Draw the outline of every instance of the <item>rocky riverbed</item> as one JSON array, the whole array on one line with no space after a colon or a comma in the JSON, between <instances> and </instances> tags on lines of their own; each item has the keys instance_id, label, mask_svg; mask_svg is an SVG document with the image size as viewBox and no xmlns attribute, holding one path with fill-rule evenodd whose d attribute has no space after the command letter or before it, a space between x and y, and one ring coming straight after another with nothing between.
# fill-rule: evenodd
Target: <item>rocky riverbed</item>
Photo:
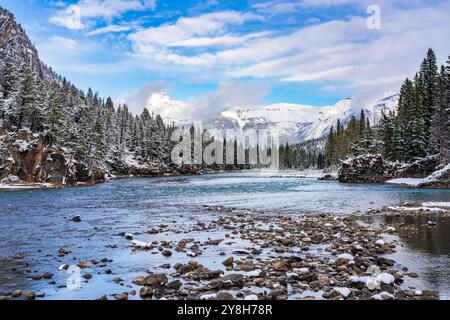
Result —
<instances>
[{"instance_id":1,"label":"rocky riverbed","mask_svg":"<svg viewBox=\"0 0 450 320\"><path fill-rule=\"evenodd\" d=\"M11 257L16 269L34 282L45 282L62 290L69 290L66 283L53 280L56 273L60 273L77 265L82 286L99 276L109 276L119 289L99 295L98 299L181 299L194 300L203 299L232 300L337 299L360 300L375 299L379 300L400 299L420 300L425 299L439 299L438 292L403 284L410 278L416 279L420 274L387 257L395 253L399 245L398 234L408 232L408 227L397 222L387 223L368 223L366 218L375 215L430 215L430 211L415 204L402 204L395 208L386 208L358 216L308 215L256 215L247 210L204 206L213 218L208 221L201 221L182 227L173 221L149 228L145 234L130 234L125 230L117 235L118 243L127 242L131 253L147 255L150 263L155 257L164 262L147 270L136 270L136 275L125 280L115 275L111 259L105 257L79 261L72 253L73 248L60 248L54 258L66 262L58 269L39 273L32 270L25 254L18 253ZM8 292L0 292L0 299L45 299L45 293L18 289ZM438 212L441 218L449 219L450 209L444 204ZM431 220L424 223L426 228L433 228L435 223ZM82 222L82 217L76 216L72 219L74 224ZM107 244L113 250L118 244Z\"/></svg>"}]
</instances>

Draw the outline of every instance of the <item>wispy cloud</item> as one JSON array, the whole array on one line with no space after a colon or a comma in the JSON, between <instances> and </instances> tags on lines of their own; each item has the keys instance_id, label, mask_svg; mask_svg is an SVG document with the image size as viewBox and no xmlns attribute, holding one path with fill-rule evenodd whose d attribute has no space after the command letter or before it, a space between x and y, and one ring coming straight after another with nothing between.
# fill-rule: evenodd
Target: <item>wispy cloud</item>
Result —
<instances>
[{"instance_id":1,"label":"wispy cloud","mask_svg":"<svg viewBox=\"0 0 450 320\"><path fill-rule=\"evenodd\" d=\"M79 30L86 29L89 20L97 18L104 18L108 19L121 16L125 12L131 11L154 10L156 7L156 0L80 0L74 4L67 5L65 8L58 10L55 14L50 17L50 22L73 30Z\"/></svg>"}]
</instances>

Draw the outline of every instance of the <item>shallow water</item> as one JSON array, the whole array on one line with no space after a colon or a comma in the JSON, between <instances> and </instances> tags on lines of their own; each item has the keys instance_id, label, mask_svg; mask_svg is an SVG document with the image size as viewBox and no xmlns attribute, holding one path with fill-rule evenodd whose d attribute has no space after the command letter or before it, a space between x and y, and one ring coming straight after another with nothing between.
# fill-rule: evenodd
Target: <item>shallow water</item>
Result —
<instances>
[{"instance_id":1,"label":"shallow water","mask_svg":"<svg viewBox=\"0 0 450 320\"><path fill-rule=\"evenodd\" d=\"M195 224L198 220L207 221L219 214L207 210L203 205L250 209L255 214L269 213L273 214L326 213L341 214L364 211L370 208L396 204L400 201L450 201L450 192L446 190L421 190L385 185L346 185L331 181L319 181L312 179L271 178L280 173L266 172L244 172L176 178L134 178L117 180L91 187L72 189L0 191L0 293L20 288L45 293L47 299L94 299L104 294L125 292L131 290L112 281L113 277L121 277L128 285L134 277L167 262L167 258L146 252L131 253L129 241L116 235L121 232L133 233L138 240L149 241L150 236L145 233L151 227L170 222L180 228ZM82 283L81 289L73 290L56 287L66 283L68 274L57 270L62 263L73 264L81 260L101 259L105 257L114 260L103 266L96 266L88 271L95 276L87 283ZM442 264L440 257L444 257L444 267L448 272L450 265L448 261L449 248L444 245L442 251L433 251L425 244L428 238L424 237L419 240L428 256L423 256L425 268L432 269L434 264ZM202 254L200 262L209 267L220 267L220 246ZM48 285L46 281L32 281L29 277L35 273L53 272L56 285ZM155 240L180 239L180 235L169 233L151 236ZM192 259L175 251L169 262L186 262ZM61 258L56 255L61 246L73 252L69 255ZM411 252L418 252L418 244L405 242L405 248ZM188 236L200 239L210 237L217 238L216 234L192 234ZM25 254L25 260L15 260L10 257L19 252ZM70 220L75 215L80 215L83 222L75 223ZM112 275L103 274L106 269L112 269ZM406 251L407 260L412 256ZM118 246L110 249L110 244Z\"/></svg>"}]
</instances>

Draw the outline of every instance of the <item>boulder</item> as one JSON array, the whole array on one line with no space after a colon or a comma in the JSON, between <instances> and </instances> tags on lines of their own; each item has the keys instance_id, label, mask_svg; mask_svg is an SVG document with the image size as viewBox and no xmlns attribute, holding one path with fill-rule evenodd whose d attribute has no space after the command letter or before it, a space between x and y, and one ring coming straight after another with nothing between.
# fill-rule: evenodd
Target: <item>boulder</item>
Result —
<instances>
[{"instance_id":1,"label":"boulder","mask_svg":"<svg viewBox=\"0 0 450 320\"><path fill-rule=\"evenodd\" d=\"M348 159L343 162L338 172L338 178L339 182L348 183L383 183L391 179L398 177L398 170L403 166L399 163L394 163L386 160L380 155L364 155Z\"/></svg>"}]
</instances>

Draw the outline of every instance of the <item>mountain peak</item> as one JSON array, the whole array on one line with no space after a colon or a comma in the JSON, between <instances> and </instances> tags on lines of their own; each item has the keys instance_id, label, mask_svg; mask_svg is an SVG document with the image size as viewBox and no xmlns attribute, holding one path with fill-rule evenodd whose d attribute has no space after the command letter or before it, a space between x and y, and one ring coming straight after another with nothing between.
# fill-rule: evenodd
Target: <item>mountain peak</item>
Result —
<instances>
[{"instance_id":1,"label":"mountain peak","mask_svg":"<svg viewBox=\"0 0 450 320\"><path fill-rule=\"evenodd\" d=\"M0 68L4 66L4 62L8 59L10 59L18 69L23 65L27 65L34 74L40 78L46 80L50 80L54 78L54 74L39 58L38 52L21 26L21 25L16 22L13 14L0 6Z\"/></svg>"}]
</instances>

